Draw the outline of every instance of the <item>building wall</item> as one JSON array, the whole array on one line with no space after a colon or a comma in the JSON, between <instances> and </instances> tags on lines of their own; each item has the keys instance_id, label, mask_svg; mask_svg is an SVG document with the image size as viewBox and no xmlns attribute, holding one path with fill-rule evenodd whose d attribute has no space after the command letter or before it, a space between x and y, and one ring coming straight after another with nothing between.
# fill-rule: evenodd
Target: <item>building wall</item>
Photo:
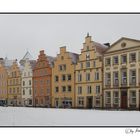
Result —
<instances>
[{"instance_id":1,"label":"building wall","mask_svg":"<svg viewBox=\"0 0 140 140\"><path fill-rule=\"evenodd\" d=\"M107 108L113 108L132 109L138 109L140 106L139 99L140 101L140 46L138 46L137 47L138 44L139 43L132 40L128 40L124 39L122 40L113 46L104 54L104 107ZM117 86L115 83L114 72L118 72L118 79ZM136 61L131 62L131 54L134 53L136 54ZM127 56L127 63L122 63L122 56L125 55ZM131 71L135 71L136 76L135 74L134 82L132 82L131 73ZM110 73L110 84L107 85L107 78L106 73ZM114 64L114 57L117 56L118 56L118 64ZM109 65L106 64L106 59L109 58L111 59L111 64ZM126 71L126 80L123 77L123 71ZM133 93L132 94L133 90L136 98L134 99L132 95ZM121 46L122 42L123 44L125 41L126 46ZM117 92L118 96L116 97L115 95L115 91ZM108 92L110 92L110 97L107 96ZM124 94L126 94L124 98L123 95L125 91L126 93ZM125 85L124 82L126 81L127 81ZM123 106L126 105L126 107ZM111 101L106 101L109 100ZM139 44L140 45L140 41Z\"/></svg>"},{"instance_id":2,"label":"building wall","mask_svg":"<svg viewBox=\"0 0 140 140\"><path fill-rule=\"evenodd\" d=\"M7 92L7 84L8 74L6 68L2 65L0 63L0 101L7 103L7 97L8 99Z\"/></svg>"},{"instance_id":3,"label":"building wall","mask_svg":"<svg viewBox=\"0 0 140 140\"><path fill-rule=\"evenodd\" d=\"M32 68L30 64L30 61L28 60L26 60L23 71L22 72L22 106L33 106L33 89L32 85L33 83L32 79L33 73Z\"/></svg>"},{"instance_id":4,"label":"building wall","mask_svg":"<svg viewBox=\"0 0 140 140\"><path fill-rule=\"evenodd\" d=\"M76 65L72 64L72 58L71 60L69 52L66 51L66 47L61 47L60 50L60 54L58 54L56 60L54 62L54 67L52 69L52 107L62 107L62 108L66 107L70 107L74 108L75 106L75 83L74 85L75 79L74 72L75 66ZM60 66L64 66L63 69L66 65L66 69L60 70ZM63 82L62 78L62 75L65 75L65 79ZM57 75L59 78L58 82L57 80L56 82L55 78ZM71 75L71 80L68 80L68 75ZM68 86L71 86L71 91L68 91ZM56 92L56 87L60 88L58 92ZM66 91L62 91L63 86L64 87L66 88Z\"/></svg>"},{"instance_id":5,"label":"building wall","mask_svg":"<svg viewBox=\"0 0 140 140\"><path fill-rule=\"evenodd\" d=\"M48 60L46 55L45 55L43 50L41 50L39 55L38 58L37 62L34 69L33 70L33 94L34 106L50 107L51 105L51 78L52 72L51 67Z\"/></svg>"},{"instance_id":6,"label":"building wall","mask_svg":"<svg viewBox=\"0 0 140 140\"><path fill-rule=\"evenodd\" d=\"M100 54L96 51L96 47L91 39L91 36L87 36L85 39L85 43L83 43L83 48L79 57L79 60L76 66L75 76L76 82L76 107L87 108L102 107L102 55ZM89 73L90 75L90 80L87 80L86 78L86 74ZM99 79L95 79L95 73L97 73L97 71L99 75ZM91 86L91 93L88 93L87 88L89 86ZM96 87L99 86L100 88L100 89L99 93L96 93ZM86 63L90 62L90 67L86 66ZM80 80L78 80L79 76L80 74L82 77L82 79ZM82 88L82 92L78 91L80 87ZM89 98L91 98L92 101L89 101Z\"/></svg>"},{"instance_id":7,"label":"building wall","mask_svg":"<svg viewBox=\"0 0 140 140\"><path fill-rule=\"evenodd\" d=\"M11 67L10 66L8 77L8 105L17 106L21 106L21 72L19 67L17 63L15 61Z\"/></svg>"}]
</instances>

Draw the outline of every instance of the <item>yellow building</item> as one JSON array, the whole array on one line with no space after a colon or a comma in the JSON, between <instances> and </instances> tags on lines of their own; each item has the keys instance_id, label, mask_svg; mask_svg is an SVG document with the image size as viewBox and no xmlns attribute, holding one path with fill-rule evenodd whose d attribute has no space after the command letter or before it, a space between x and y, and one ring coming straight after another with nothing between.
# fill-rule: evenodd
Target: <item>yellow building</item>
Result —
<instances>
[{"instance_id":1,"label":"yellow building","mask_svg":"<svg viewBox=\"0 0 140 140\"><path fill-rule=\"evenodd\" d=\"M75 83L75 77L74 75L75 65L77 62L78 58L78 54L73 53L69 52L66 51L66 47L62 47L60 48L60 52L57 56L55 62L54 60L54 65L52 69L52 107L73 107L71 108L75 107Z\"/></svg>"},{"instance_id":2,"label":"yellow building","mask_svg":"<svg viewBox=\"0 0 140 140\"><path fill-rule=\"evenodd\" d=\"M8 105L17 106L21 106L21 70L16 61L15 61L9 69L8 76Z\"/></svg>"},{"instance_id":3,"label":"yellow building","mask_svg":"<svg viewBox=\"0 0 140 140\"><path fill-rule=\"evenodd\" d=\"M136 40L122 37L122 38L117 41L114 43L109 47L104 55L104 107L107 108L112 108L131 109L139 109L140 107L140 40Z\"/></svg>"},{"instance_id":4,"label":"yellow building","mask_svg":"<svg viewBox=\"0 0 140 140\"><path fill-rule=\"evenodd\" d=\"M91 36L90 37L88 33L87 36L85 38L85 43L83 43L83 50L82 48L81 53L79 56L79 60L76 66L75 74L76 84L76 107L79 108L95 108L102 107L102 83L103 83L102 79L103 63L102 64L103 56L103 52L105 51L106 47L103 45L94 41L92 41Z\"/></svg>"},{"instance_id":5,"label":"yellow building","mask_svg":"<svg viewBox=\"0 0 140 140\"><path fill-rule=\"evenodd\" d=\"M8 99L7 94L7 83L8 75L6 67L5 68L4 64L0 64L0 105L6 105L7 103L7 97Z\"/></svg>"}]
</instances>

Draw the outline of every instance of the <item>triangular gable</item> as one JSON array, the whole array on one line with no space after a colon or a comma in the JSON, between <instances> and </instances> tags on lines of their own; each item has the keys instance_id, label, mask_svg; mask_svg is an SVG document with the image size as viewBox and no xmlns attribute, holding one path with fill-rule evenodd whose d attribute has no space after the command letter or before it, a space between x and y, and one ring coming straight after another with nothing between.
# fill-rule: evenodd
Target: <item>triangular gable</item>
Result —
<instances>
[{"instance_id":1,"label":"triangular gable","mask_svg":"<svg viewBox=\"0 0 140 140\"><path fill-rule=\"evenodd\" d=\"M128 49L133 47L140 46L140 40L137 40L123 37L121 38L110 46L106 51L106 53L111 52L112 52L124 49Z\"/></svg>"}]
</instances>

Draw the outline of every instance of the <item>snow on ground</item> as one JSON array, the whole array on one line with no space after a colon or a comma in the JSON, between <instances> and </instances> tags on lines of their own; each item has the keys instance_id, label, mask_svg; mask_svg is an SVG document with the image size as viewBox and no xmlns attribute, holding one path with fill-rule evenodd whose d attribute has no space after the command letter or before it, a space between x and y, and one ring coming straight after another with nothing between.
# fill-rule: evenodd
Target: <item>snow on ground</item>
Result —
<instances>
[{"instance_id":1,"label":"snow on ground","mask_svg":"<svg viewBox=\"0 0 140 140\"><path fill-rule=\"evenodd\" d=\"M140 112L138 111L107 111L97 110L91 109L93 110L67 109L55 109L41 108L37 108L17 107L0 107L0 126L140 126Z\"/></svg>"}]
</instances>

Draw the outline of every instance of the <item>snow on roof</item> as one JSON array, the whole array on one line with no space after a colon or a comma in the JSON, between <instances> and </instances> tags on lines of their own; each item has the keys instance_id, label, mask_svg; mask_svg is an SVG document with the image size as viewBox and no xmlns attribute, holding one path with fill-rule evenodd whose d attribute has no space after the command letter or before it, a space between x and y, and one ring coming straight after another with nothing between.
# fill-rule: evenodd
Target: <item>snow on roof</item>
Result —
<instances>
[{"instance_id":1,"label":"snow on roof","mask_svg":"<svg viewBox=\"0 0 140 140\"><path fill-rule=\"evenodd\" d=\"M71 52L68 52L71 59L72 59L72 63L76 64L79 58L79 55L75 53Z\"/></svg>"}]
</instances>

